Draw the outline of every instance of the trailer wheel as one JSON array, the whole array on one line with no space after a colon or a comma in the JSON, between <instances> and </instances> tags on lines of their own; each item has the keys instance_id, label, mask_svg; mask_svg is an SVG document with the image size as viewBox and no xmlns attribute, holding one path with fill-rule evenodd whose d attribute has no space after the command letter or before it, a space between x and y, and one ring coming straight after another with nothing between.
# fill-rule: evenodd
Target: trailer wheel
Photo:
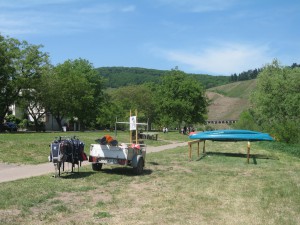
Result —
<instances>
[{"instance_id":1,"label":"trailer wheel","mask_svg":"<svg viewBox=\"0 0 300 225\"><path fill-rule=\"evenodd\" d=\"M138 162L137 167L134 167L133 170L134 174L139 175L141 175L143 173L144 163L144 159L142 158L140 158Z\"/></svg>"},{"instance_id":2,"label":"trailer wheel","mask_svg":"<svg viewBox=\"0 0 300 225\"><path fill-rule=\"evenodd\" d=\"M93 163L92 165L92 169L95 171L100 171L102 167L102 163Z\"/></svg>"}]
</instances>

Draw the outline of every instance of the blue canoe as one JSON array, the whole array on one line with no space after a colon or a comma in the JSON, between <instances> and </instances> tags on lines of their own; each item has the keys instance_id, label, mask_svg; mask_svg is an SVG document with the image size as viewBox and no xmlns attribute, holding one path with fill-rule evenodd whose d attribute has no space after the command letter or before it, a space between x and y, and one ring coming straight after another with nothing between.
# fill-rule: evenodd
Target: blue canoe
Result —
<instances>
[{"instance_id":1,"label":"blue canoe","mask_svg":"<svg viewBox=\"0 0 300 225\"><path fill-rule=\"evenodd\" d=\"M250 142L255 141L274 141L274 139L268 134L255 131L245 130L215 130L213 131L208 131L204 132L194 133L190 135L189 136L190 139L209 140L214 141L250 141Z\"/></svg>"}]
</instances>

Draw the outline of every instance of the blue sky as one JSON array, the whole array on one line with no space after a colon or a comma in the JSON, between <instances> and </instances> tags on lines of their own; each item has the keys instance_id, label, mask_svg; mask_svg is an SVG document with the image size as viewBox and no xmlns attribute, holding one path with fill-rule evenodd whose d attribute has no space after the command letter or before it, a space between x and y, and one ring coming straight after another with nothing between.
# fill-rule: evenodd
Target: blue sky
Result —
<instances>
[{"instance_id":1,"label":"blue sky","mask_svg":"<svg viewBox=\"0 0 300 225\"><path fill-rule=\"evenodd\" d=\"M31 44L41 44L45 47L41 50L49 53L52 64L56 65L68 59L84 58L90 61L95 67L112 66L140 67L167 70L177 67L187 73L203 73L213 75L229 75L264 66L276 58L284 65L290 65L295 62L300 64L300 1L296 0L172 0L12 0L0 0L0 31L2 35L28 41Z\"/></svg>"}]
</instances>

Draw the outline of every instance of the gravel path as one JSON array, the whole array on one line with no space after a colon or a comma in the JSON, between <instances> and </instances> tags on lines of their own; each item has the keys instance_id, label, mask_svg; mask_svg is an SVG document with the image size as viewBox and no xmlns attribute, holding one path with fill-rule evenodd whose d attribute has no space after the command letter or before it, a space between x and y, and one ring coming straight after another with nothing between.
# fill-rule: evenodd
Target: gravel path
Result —
<instances>
[{"instance_id":1,"label":"gravel path","mask_svg":"<svg viewBox=\"0 0 300 225\"><path fill-rule=\"evenodd\" d=\"M18 165L14 164L0 163L0 183L5 182L21 179L48 174L49 173L54 173L54 168L53 163L46 163L35 165ZM179 143L174 143L166 145L164 145L156 147L150 147L152 146L147 147L147 153L157 152L178 147L187 146L187 142L181 142ZM87 161L82 162L82 166L88 165L91 164ZM65 167L68 168L68 166Z\"/></svg>"}]
</instances>

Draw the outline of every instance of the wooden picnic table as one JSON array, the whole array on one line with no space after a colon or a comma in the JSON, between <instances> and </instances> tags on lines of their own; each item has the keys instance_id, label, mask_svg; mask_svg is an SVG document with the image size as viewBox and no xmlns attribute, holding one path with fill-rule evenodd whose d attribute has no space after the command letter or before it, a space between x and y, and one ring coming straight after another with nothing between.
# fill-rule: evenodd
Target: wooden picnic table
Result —
<instances>
[{"instance_id":1,"label":"wooden picnic table","mask_svg":"<svg viewBox=\"0 0 300 225\"><path fill-rule=\"evenodd\" d=\"M140 133L139 136L140 138L145 139L158 140L158 134L160 133L156 132L143 132L145 133Z\"/></svg>"}]
</instances>

